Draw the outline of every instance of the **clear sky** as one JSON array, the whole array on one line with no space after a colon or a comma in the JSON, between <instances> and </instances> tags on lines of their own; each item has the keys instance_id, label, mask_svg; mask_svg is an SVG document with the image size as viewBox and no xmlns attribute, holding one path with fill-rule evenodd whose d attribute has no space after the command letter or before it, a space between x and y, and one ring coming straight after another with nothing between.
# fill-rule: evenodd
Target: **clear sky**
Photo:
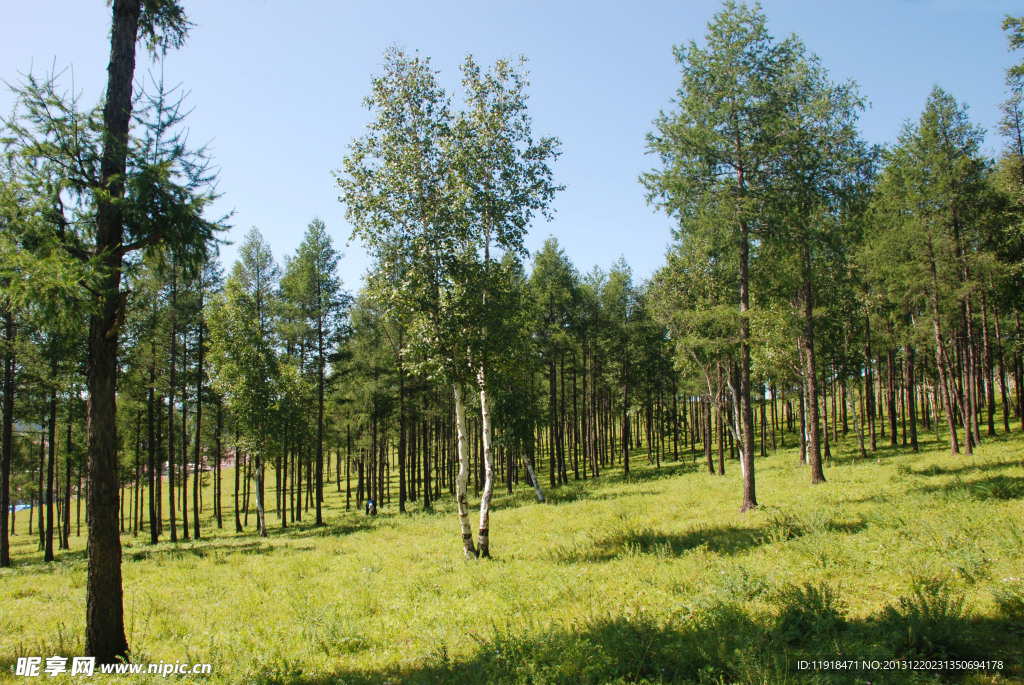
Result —
<instances>
[{"instance_id":1,"label":"clear sky","mask_svg":"<svg viewBox=\"0 0 1024 685\"><path fill-rule=\"evenodd\" d=\"M347 287L355 289L370 262L357 244L347 245L350 233L330 171L338 168L350 140L361 135L370 116L362 103L386 47L396 44L430 57L448 90L458 93L458 66L468 52L482 63L523 54L531 61L530 107L535 133L559 136L564 153L555 166L556 181L567 187L555 200L555 219L533 225L526 245L533 250L554 234L581 272L625 257L640 280L660 266L670 235L670 221L647 206L637 176L656 162L645 154L644 137L658 111L669 106L680 79L671 46L692 40L702 42L706 25L721 4L704 0L609 2L519 2L267 0L182 0L195 26L185 48L168 56L165 71L168 83L182 82L194 110L188 120L193 143L211 142L220 173L218 215L234 210L232 241L256 225L270 242L278 260L294 252L310 219L320 216L346 255L340 267ZM872 106L860 117L864 138L873 143L893 143L905 119L917 119L934 83L969 105L971 120L987 129L986 152L995 155L1002 145L995 131L999 104L1005 98L1004 69L1024 57L1008 55L1001 25L1003 15L1024 13L1018 0L765 0L763 4L773 36L797 34L837 80L854 79ZM16 82L20 73L73 66L75 87L89 104L103 96L109 50L110 11L102 0L39 0L6 4L0 24L0 78ZM0 111L9 112L12 96L0 91ZM226 263L235 260L237 245L222 249ZM141 53L137 76L150 65Z\"/></svg>"}]
</instances>

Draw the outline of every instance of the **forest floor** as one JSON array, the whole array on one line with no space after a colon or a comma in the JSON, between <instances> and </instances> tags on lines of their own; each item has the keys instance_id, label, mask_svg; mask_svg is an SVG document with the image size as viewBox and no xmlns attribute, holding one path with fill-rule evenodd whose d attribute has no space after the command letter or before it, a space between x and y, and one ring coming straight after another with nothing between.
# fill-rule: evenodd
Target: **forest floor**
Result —
<instances>
[{"instance_id":1,"label":"forest floor","mask_svg":"<svg viewBox=\"0 0 1024 685\"><path fill-rule=\"evenodd\" d=\"M1018 431L986 440L973 457L953 457L929 435L920 453L884 446L870 459L857 459L853 437L842 443L824 472L829 482L813 487L793 448L756 460L758 509L739 515L741 484L738 461L726 462L727 476L709 476L699 459L648 465L644 449L633 454L631 478L623 479L620 467L548 492L550 503L540 506L525 483L510 497L498 486L491 521L492 560L464 560L451 496L442 497L433 511L399 514L395 503L374 517L344 510L345 495L326 485L325 527L302 523L282 529L272 513L269 539L256 538L251 514L245 534L233 533L230 495L234 475L225 472L225 530L214 529L207 508L201 541L149 544L144 536L123 536L126 629L133 662L211 663L210 682L287 684L696 682L701 683L1023 683L1024 677L1024 439ZM11 569L0 569L0 680L31 681L11 674L18 656L74 656L83 651L85 604L84 539L72 536L72 550L45 564L21 513ZM47 677L42 682L102 682L104 678ZM121 679L136 683L161 682L162 677L144 675Z\"/></svg>"}]
</instances>

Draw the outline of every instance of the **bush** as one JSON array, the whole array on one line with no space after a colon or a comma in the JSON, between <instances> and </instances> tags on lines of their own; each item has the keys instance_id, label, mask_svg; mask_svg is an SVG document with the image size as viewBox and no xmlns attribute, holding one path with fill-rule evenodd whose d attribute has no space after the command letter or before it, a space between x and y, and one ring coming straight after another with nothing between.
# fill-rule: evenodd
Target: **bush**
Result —
<instances>
[{"instance_id":1,"label":"bush","mask_svg":"<svg viewBox=\"0 0 1024 685\"><path fill-rule=\"evenodd\" d=\"M816 586L806 581L802 586L789 585L781 591L779 600L781 607L775 622L773 633L777 640L796 646L804 646L833 637L846 627L846 605L840 598L838 590L823 582Z\"/></svg>"},{"instance_id":2,"label":"bush","mask_svg":"<svg viewBox=\"0 0 1024 685\"><path fill-rule=\"evenodd\" d=\"M993 591L994 599L1000 615L1007 620L1014 632L1024 635L1024 582L1019 578L1003 578L1003 584Z\"/></svg>"},{"instance_id":3,"label":"bush","mask_svg":"<svg viewBox=\"0 0 1024 685\"><path fill-rule=\"evenodd\" d=\"M896 605L891 605L882 610L881 623L889 638L887 642L893 647L897 656L936 659L952 659L969 656L966 652L964 637L968 614L963 596L953 592L944 582L937 580L916 581L912 594L900 597Z\"/></svg>"}]
</instances>

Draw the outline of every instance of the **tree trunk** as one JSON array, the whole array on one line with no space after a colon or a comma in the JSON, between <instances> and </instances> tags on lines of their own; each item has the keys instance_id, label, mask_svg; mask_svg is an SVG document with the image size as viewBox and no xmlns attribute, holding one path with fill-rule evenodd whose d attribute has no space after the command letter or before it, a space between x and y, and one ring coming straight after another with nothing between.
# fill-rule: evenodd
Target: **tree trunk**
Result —
<instances>
[{"instance_id":1,"label":"tree trunk","mask_svg":"<svg viewBox=\"0 0 1024 685\"><path fill-rule=\"evenodd\" d=\"M96 222L96 255L101 261L105 275L101 285L100 310L90 316L87 383L89 400L87 414L88 476L88 517L85 654L94 657L101 664L113 663L127 656L128 647L124 632L120 537L117 518L118 476L116 414L116 381L118 366L118 331L127 301L120 291L123 230L121 210L118 201L123 195L131 109L136 37L141 7L141 0L114 0L111 36L111 49L103 121L104 136L100 180L106 192L98 194Z\"/></svg>"},{"instance_id":2,"label":"tree trunk","mask_svg":"<svg viewBox=\"0 0 1024 685\"><path fill-rule=\"evenodd\" d=\"M907 346L905 349L905 372L907 388L906 389L906 401L908 404L908 410L910 426L910 440L913 453L919 451L917 435L917 404L915 386L916 386L915 371L915 352L913 347Z\"/></svg>"},{"instance_id":3,"label":"tree trunk","mask_svg":"<svg viewBox=\"0 0 1024 685\"><path fill-rule=\"evenodd\" d=\"M4 357L3 386L2 425L0 429L0 480L0 567L11 567L8 521L11 508L10 487L10 477L12 460L15 376L15 352L14 348L16 333L10 301L4 300L2 313L4 326ZM11 526L13 529L13 515L11 515Z\"/></svg>"},{"instance_id":4,"label":"tree trunk","mask_svg":"<svg viewBox=\"0 0 1024 685\"><path fill-rule=\"evenodd\" d=\"M240 508L239 503L241 479L240 474L242 467L242 458L240 449L238 443L238 435L236 430L236 437L234 450L235 454L235 464L234 473L235 477L234 500L234 508L236 533L240 533L244 531L240 516Z\"/></svg>"},{"instance_id":5,"label":"tree trunk","mask_svg":"<svg viewBox=\"0 0 1024 685\"><path fill-rule=\"evenodd\" d=\"M195 429L193 488L193 512L194 540L200 540L200 477L202 414L202 388L204 372L204 333L202 321L200 321L198 335L197 378L196 383L196 406ZM202 313L204 300L202 287L200 284L199 297L199 308Z\"/></svg>"},{"instance_id":6,"label":"tree trunk","mask_svg":"<svg viewBox=\"0 0 1024 685\"><path fill-rule=\"evenodd\" d=\"M222 481L221 477L222 449L222 400L218 396L217 401L217 418L215 438L216 448L216 467L215 484L216 484L214 504L218 530L223 528L222 515Z\"/></svg>"},{"instance_id":7,"label":"tree trunk","mask_svg":"<svg viewBox=\"0 0 1024 685\"><path fill-rule=\"evenodd\" d=\"M64 504L63 531L64 549L70 549L70 515L72 455L72 432L73 422L74 392L69 398L68 415L67 438L65 460L65 489Z\"/></svg>"},{"instance_id":8,"label":"tree trunk","mask_svg":"<svg viewBox=\"0 0 1024 685\"><path fill-rule=\"evenodd\" d=\"M866 411L866 417L870 441L870 450L873 454L877 449L877 443L875 417L875 409L873 359L871 347L870 315L865 313L865 372L864 387L866 394L864 399Z\"/></svg>"},{"instance_id":9,"label":"tree trunk","mask_svg":"<svg viewBox=\"0 0 1024 685\"><path fill-rule=\"evenodd\" d=\"M468 509L468 499L467 492L469 472L469 459L470 459L464 399L461 385L457 381L454 385L454 393L456 420L456 426L458 433L458 472L455 483L456 489L456 498L465 554L467 558L476 558L478 554L472 535Z\"/></svg>"},{"instance_id":10,"label":"tree trunk","mask_svg":"<svg viewBox=\"0 0 1024 685\"><path fill-rule=\"evenodd\" d=\"M406 397L404 364L400 350L399 353L398 366L399 388L399 434L398 451L399 473L399 511L405 514L407 495L407 477L406 473L407 453L407 425L405 403ZM402 336L400 331L399 336L399 351L402 347Z\"/></svg>"},{"instance_id":11,"label":"tree trunk","mask_svg":"<svg viewBox=\"0 0 1024 685\"><path fill-rule=\"evenodd\" d=\"M896 446L898 442L897 435L896 384L896 373L895 352L891 347L887 354L887 374L888 378L887 389L887 409L889 418L890 446Z\"/></svg>"},{"instance_id":12,"label":"tree trunk","mask_svg":"<svg viewBox=\"0 0 1024 685\"><path fill-rule=\"evenodd\" d=\"M753 416L751 401L751 383L750 376L751 358L750 354L749 283L748 267L749 255L749 229L745 221L740 221L740 229L740 359L740 397L742 421L743 425L741 464L743 479L743 492L740 513L745 512L757 506L753 454L754 437ZM740 184L743 184L741 171Z\"/></svg>"},{"instance_id":13,"label":"tree trunk","mask_svg":"<svg viewBox=\"0 0 1024 685\"><path fill-rule=\"evenodd\" d=\"M255 488L254 492L256 500L257 515L258 521L258 533L260 537L268 537L265 509L265 492L264 483L265 477L262 450L262 445L257 452L255 461L252 472L252 476L255 481Z\"/></svg>"},{"instance_id":14,"label":"tree trunk","mask_svg":"<svg viewBox=\"0 0 1024 685\"><path fill-rule=\"evenodd\" d=\"M1010 413L1010 405L1008 399L1006 372L999 317L999 312L997 304L993 301L993 316L995 328L996 362L997 360L999 371L999 381L1002 401L1004 430L1007 434L1011 432L1009 421Z\"/></svg>"},{"instance_id":15,"label":"tree trunk","mask_svg":"<svg viewBox=\"0 0 1024 685\"><path fill-rule=\"evenodd\" d=\"M490 503L493 492L493 477L492 430L489 403L486 388L485 368L481 366L478 373L478 383L480 390L482 437L482 444L484 475L480 506L480 523L478 534L479 556L489 558L489 521Z\"/></svg>"},{"instance_id":16,"label":"tree trunk","mask_svg":"<svg viewBox=\"0 0 1024 685\"><path fill-rule=\"evenodd\" d=\"M993 356L990 343L989 332L987 299L983 290L981 296L982 303L983 363L984 367L983 371L984 389L987 407L987 432L989 436L995 436L995 397L993 363Z\"/></svg>"},{"instance_id":17,"label":"tree trunk","mask_svg":"<svg viewBox=\"0 0 1024 685\"><path fill-rule=\"evenodd\" d=\"M167 437L168 451L168 509L170 542L177 542L175 498L175 437L174 406L176 386L176 365L177 347L176 318L177 270L176 266L172 266L170 326L170 356Z\"/></svg>"},{"instance_id":18,"label":"tree trunk","mask_svg":"<svg viewBox=\"0 0 1024 685\"><path fill-rule=\"evenodd\" d=\"M49 420L47 440L48 444L46 470L46 487L45 491L46 505L46 521L45 532L44 561L50 562L54 560L53 536L54 530L54 506L53 506L56 454L56 430L57 404L56 389L51 389L49 404Z\"/></svg>"},{"instance_id":19,"label":"tree trunk","mask_svg":"<svg viewBox=\"0 0 1024 685\"><path fill-rule=\"evenodd\" d=\"M316 461L316 493L315 497L316 513L315 525L319 526L323 525L322 511L323 489L323 436L324 414L325 369L323 319L321 314L318 318L317 332L318 336L317 342L318 348L318 383L317 438ZM319 292L317 300L321 299Z\"/></svg>"},{"instance_id":20,"label":"tree trunk","mask_svg":"<svg viewBox=\"0 0 1024 685\"><path fill-rule=\"evenodd\" d=\"M187 420L187 395L188 387L187 378L183 380L182 390L181 433L181 456L180 460L181 468L181 499L180 503L182 515L182 539L185 541L189 540L188 499L188 443ZM183 348L182 365L183 370L188 369L187 348Z\"/></svg>"},{"instance_id":21,"label":"tree trunk","mask_svg":"<svg viewBox=\"0 0 1024 685\"><path fill-rule=\"evenodd\" d=\"M809 428L807 435L808 458L810 465L812 485L825 482L822 466L822 456L819 435L818 392L814 340L813 291L811 255L809 245L804 243L804 273L803 286L805 323L803 340L806 361L807 413Z\"/></svg>"},{"instance_id":22,"label":"tree trunk","mask_svg":"<svg viewBox=\"0 0 1024 685\"><path fill-rule=\"evenodd\" d=\"M939 317L938 281L934 255L930 238L929 237L927 244L930 259L929 263L932 286L931 298L932 302L932 313L935 343L935 355L940 387L945 408L950 436L950 444L951 454L955 456L960 453L954 418L949 386L947 382L943 351L942 335Z\"/></svg>"}]
</instances>

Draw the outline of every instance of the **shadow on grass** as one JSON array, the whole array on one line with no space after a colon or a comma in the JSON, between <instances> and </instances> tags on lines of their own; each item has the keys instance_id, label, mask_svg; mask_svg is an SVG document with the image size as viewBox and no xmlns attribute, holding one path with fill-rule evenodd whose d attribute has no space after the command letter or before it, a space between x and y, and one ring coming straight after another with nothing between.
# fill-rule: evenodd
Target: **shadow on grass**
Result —
<instances>
[{"instance_id":1,"label":"shadow on grass","mask_svg":"<svg viewBox=\"0 0 1024 685\"><path fill-rule=\"evenodd\" d=\"M626 528L601 539L587 540L579 545L555 550L552 554L557 562L584 563L607 561L623 556L640 554L645 555L649 554L664 557L678 557L692 550L705 549L716 554L737 555L762 544L761 530L729 526L703 526L689 532L680 534L668 534L647 528L639 529Z\"/></svg>"},{"instance_id":2,"label":"shadow on grass","mask_svg":"<svg viewBox=\"0 0 1024 685\"><path fill-rule=\"evenodd\" d=\"M983 473L1018 467L1018 462L996 461L986 461L981 463L959 463L948 465L934 464L919 470L909 471L908 475L912 475L924 477L934 477L946 475L957 475L977 473Z\"/></svg>"},{"instance_id":3,"label":"shadow on grass","mask_svg":"<svg viewBox=\"0 0 1024 685\"><path fill-rule=\"evenodd\" d=\"M864 620L848 621L834 610L786 611L766 616L749 615L738 604L726 602L690 608L672 622L660 622L642 615L604 617L570 628L560 627L516 633L496 626L485 636L470 635L477 643L468 655L450 655L447 643L438 643L427 653L388 670L373 671L342 668L325 673L307 676L285 663L264 663L253 682L269 685L381 685L385 683L439 684L538 683L594 685L604 683L686 683L759 682L870 683L934 682L935 669L917 674L860 666L862 660L883 662L893 659L982 659L1003 663L986 670L989 678L997 672L1010 679L1022 675L1019 644L1008 638L1008 620L984 617L926 618L919 628L932 638L949 637L945 642L909 642L901 637L906 621L886 611ZM846 659L855 654L859 668L837 671L799 669L798 661ZM979 671L948 671L939 676L942 682L954 682L978 675Z\"/></svg>"},{"instance_id":4,"label":"shadow on grass","mask_svg":"<svg viewBox=\"0 0 1024 685\"><path fill-rule=\"evenodd\" d=\"M202 558L224 556L228 554L261 555L270 554L277 550L277 546L263 540L256 539L234 542L226 542L221 538L214 542L205 542L161 543L154 547L133 548L129 550L125 550L124 557L126 561L142 561L156 559L183 559L189 557Z\"/></svg>"},{"instance_id":5,"label":"shadow on grass","mask_svg":"<svg viewBox=\"0 0 1024 685\"><path fill-rule=\"evenodd\" d=\"M958 476L951 481L943 484L922 486L918 490L925 493L940 493L952 498L971 499L978 501L985 501L998 500L1004 501L1024 499L1024 477L1001 475L997 475L975 480L962 480Z\"/></svg>"}]
</instances>

